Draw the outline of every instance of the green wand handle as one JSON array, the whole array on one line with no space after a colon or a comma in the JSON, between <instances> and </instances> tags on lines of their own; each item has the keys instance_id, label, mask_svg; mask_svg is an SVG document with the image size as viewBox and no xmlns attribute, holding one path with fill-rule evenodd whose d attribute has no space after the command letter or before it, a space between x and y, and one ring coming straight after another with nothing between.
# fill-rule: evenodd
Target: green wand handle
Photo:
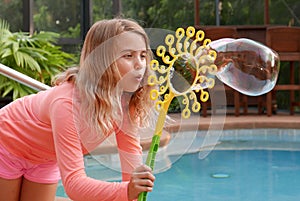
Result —
<instances>
[{"instance_id":1,"label":"green wand handle","mask_svg":"<svg viewBox=\"0 0 300 201\"><path fill-rule=\"evenodd\" d=\"M160 136L158 135L154 135L152 138L152 140L148 154L146 161L146 165L150 167L151 167L152 171L154 168L154 166L156 154L157 153L160 142ZM139 194L138 201L146 201L147 197L147 192L143 192Z\"/></svg>"},{"instance_id":2,"label":"green wand handle","mask_svg":"<svg viewBox=\"0 0 300 201\"><path fill-rule=\"evenodd\" d=\"M149 150L148 155L146 161L146 165L148 165L153 171L154 169L154 167L156 154L158 150L160 142L160 137L161 137L165 121L168 109L169 106L174 96L174 93L170 92L169 95L169 99L165 100L164 104L163 104L157 120L156 127ZM138 201L146 201L147 196L147 192L143 192L139 194Z\"/></svg>"}]
</instances>

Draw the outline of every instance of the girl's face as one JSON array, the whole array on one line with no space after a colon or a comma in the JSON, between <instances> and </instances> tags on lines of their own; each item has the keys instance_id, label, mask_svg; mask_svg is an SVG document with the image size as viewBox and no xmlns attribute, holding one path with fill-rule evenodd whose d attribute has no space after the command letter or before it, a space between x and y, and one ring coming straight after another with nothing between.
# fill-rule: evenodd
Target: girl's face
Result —
<instances>
[{"instance_id":1,"label":"girl's face","mask_svg":"<svg viewBox=\"0 0 300 201\"><path fill-rule=\"evenodd\" d=\"M124 91L129 92L134 92L138 89L143 78L146 70L147 60L147 51L146 44L144 38L140 35L136 33L132 32L125 32L122 36L118 42L117 47L118 45L118 59L116 60L116 64L121 76L121 80L120 80L119 84L123 89Z\"/></svg>"}]
</instances>

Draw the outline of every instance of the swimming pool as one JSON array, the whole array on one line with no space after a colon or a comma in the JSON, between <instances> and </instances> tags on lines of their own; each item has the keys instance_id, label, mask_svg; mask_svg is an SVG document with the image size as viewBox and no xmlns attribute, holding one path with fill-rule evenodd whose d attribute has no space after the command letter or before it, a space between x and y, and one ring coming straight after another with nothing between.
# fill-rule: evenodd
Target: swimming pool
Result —
<instances>
[{"instance_id":1,"label":"swimming pool","mask_svg":"<svg viewBox=\"0 0 300 201\"><path fill-rule=\"evenodd\" d=\"M161 174L156 174L156 181L154 191L148 195L150 200L168 201L185 201L183 200L196 201L202 200L209 201L218 201L222 200L239 201L295 201L300 199L300 187L299 183L300 175L300 152L296 151L281 151L259 150L219 150L211 152L204 160L199 160L197 154L189 154L185 155L176 162L171 169Z\"/></svg>"},{"instance_id":2,"label":"swimming pool","mask_svg":"<svg viewBox=\"0 0 300 201\"><path fill-rule=\"evenodd\" d=\"M194 138L193 142L186 153L180 157L172 154L167 157L172 165L169 169L161 173L156 174L156 179L154 191L148 194L148 200L163 201L184 201L182 200L196 201L200 200L211 201L227 200L232 201L295 201L300 199L300 130L294 129L240 129L238 130L224 130L219 140L219 143L210 151L206 157L201 157L201 153L198 146L203 141L204 131L198 131L195 138L192 132L185 132L182 136L183 140L189 141L189 136ZM87 168L88 175L101 179L101 175L110 175L110 179L118 179L118 172L112 170L99 165L93 165L91 162ZM64 196L63 188L60 186L56 195ZM171 154L176 150L169 150Z\"/></svg>"}]
</instances>

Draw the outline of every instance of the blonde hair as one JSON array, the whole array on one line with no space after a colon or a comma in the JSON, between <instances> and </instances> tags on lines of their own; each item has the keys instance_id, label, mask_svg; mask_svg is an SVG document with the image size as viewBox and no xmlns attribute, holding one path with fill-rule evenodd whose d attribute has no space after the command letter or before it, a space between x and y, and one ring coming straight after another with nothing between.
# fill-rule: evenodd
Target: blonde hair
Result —
<instances>
[{"instance_id":1,"label":"blonde hair","mask_svg":"<svg viewBox=\"0 0 300 201\"><path fill-rule=\"evenodd\" d=\"M131 120L138 121L138 125L144 127L148 125L151 118L151 111L153 107L153 101L150 100L150 91L153 87L148 85L147 80L148 76L152 73L149 68L149 63L152 58L148 36L140 25L133 20L116 18L116 19L98 21L92 26L87 34L82 50L81 54L79 67L71 68L56 77L54 84L58 85L66 81L73 82L78 90L80 99L80 112L90 127L96 131L101 132L106 135L111 132L115 125L114 124L120 117L122 110L121 98L122 92L117 85L121 77L115 64L116 56L116 52L115 48L117 40L112 40L121 34L130 31L139 34L144 38L146 46L148 50L147 63L147 68L139 89L133 93L129 104L129 108L134 107L134 112L131 116Z\"/></svg>"}]
</instances>

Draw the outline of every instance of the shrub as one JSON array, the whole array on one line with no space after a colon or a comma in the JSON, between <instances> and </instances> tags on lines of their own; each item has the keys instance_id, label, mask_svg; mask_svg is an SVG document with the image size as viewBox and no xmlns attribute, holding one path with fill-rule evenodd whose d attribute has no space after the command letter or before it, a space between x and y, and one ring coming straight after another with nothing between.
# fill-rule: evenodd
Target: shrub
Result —
<instances>
[{"instance_id":1,"label":"shrub","mask_svg":"<svg viewBox=\"0 0 300 201\"><path fill-rule=\"evenodd\" d=\"M31 34L24 32L18 32L12 33L9 29L9 24L5 21L0 19L0 63L31 77L49 86L54 75L62 71L67 67L75 63L75 59L73 55L62 51L60 46L54 45L59 37L59 34L51 32L42 32ZM3 97L10 95L15 99L35 92L35 90L30 88L0 74L0 95Z\"/></svg>"}]
</instances>

